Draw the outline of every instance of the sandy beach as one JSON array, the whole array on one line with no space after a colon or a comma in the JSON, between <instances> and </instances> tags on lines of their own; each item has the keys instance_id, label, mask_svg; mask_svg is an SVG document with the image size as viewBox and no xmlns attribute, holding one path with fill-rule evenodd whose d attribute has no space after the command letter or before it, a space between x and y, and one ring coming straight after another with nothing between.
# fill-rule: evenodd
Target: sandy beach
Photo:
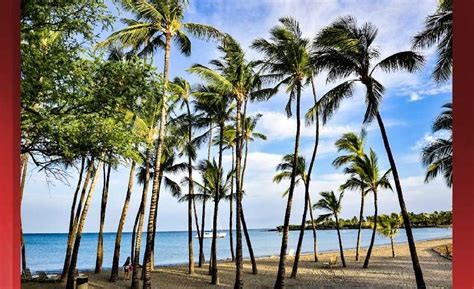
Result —
<instances>
[{"instance_id":1,"label":"sandy beach","mask_svg":"<svg viewBox=\"0 0 474 289\"><path fill-rule=\"evenodd\" d=\"M325 263L333 256L339 256L339 252L329 252L320 254L320 262L314 263L312 255L302 255L297 279L286 278L286 286L294 288L308 288L312 287L325 288L415 288L415 282L407 243L395 245L397 257L393 259L391 255L391 248L387 246L381 246L374 248L369 268L362 269L363 260L366 251L362 250L362 261L355 262L355 250L345 250L347 267L343 268L339 261L337 265L329 269ZM219 274L220 286L211 286L207 266L196 269L196 274L191 276L186 273L186 266L156 268L152 275L154 288L228 288L233 286L235 271L234 263L222 261L219 264ZM417 249L428 288L451 288L452 266L451 260L442 257L432 249L451 243L451 239L434 240L417 242ZM258 259L258 275L252 275L250 262L244 261L244 287L249 288L272 288L274 283L278 264L278 256ZM130 282L121 280L114 283L107 282L110 274L106 271L100 274L89 273L89 288L129 288ZM54 289L64 288L64 284L54 284L29 282L22 284L22 288L29 289L41 288ZM293 258L289 257L287 264L287 276L290 274Z\"/></svg>"}]
</instances>

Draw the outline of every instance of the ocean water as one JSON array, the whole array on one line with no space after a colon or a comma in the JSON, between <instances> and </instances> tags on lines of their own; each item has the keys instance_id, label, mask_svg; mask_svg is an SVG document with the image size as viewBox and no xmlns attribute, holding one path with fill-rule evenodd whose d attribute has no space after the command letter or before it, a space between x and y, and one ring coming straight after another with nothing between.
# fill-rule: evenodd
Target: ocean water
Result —
<instances>
[{"instance_id":1,"label":"ocean water","mask_svg":"<svg viewBox=\"0 0 474 289\"><path fill-rule=\"evenodd\" d=\"M38 271L57 272L61 270L63 265L67 240L67 234L25 234L25 239L27 259L27 264L32 273ZM187 263L187 231L178 231L176 232L158 232L155 239L155 265L171 265ZM251 229L249 232L256 257L275 255L279 254L282 236L279 232L271 231L267 229ZM95 266L96 253L98 233L85 233L82 238L77 265L79 270L92 270ZM412 230L416 241L452 237L452 232L451 228L416 228ZM317 230L319 252L338 250L337 230ZM104 268L110 268L112 261L115 242L115 233L104 233ZM356 244L357 230L353 229L341 230L344 249L354 248ZM121 266L130 255L131 247L131 233L123 233L120 260ZM229 235L224 238L218 239L218 259L224 259L230 258ZM306 253L312 252L312 231L306 230L302 251ZM296 249L299 231L290 231L288 250ZM364 229L362 233L362 246L368 246L371 234L371 229ZM375 245L389 244L390 240L376 234ZM209 257L211 239L204 239L204 250L207 261ZM401 229L394 242L406 242L405 230ZM199 248L198 239L194 239L194 246L195 260L197 260ZM249 256L245 241L243 238L244 250L244 258ZM146 234L144 233L141 241L146 240ZM142 242L142 259L144 247ZM235 231L234 236L235 243Z\"/></svg>"}]
</instances>

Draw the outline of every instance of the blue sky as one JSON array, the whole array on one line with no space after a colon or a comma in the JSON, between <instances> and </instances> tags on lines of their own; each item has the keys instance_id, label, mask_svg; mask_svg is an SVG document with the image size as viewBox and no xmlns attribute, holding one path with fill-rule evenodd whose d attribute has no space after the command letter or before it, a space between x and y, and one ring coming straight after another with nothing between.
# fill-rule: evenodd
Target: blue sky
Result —
<instances>
[{"instance_id":1,"label":"blue sky","mask_svg":"<svg viewBox=\"0 0 474 289\"><path fill-rule=\"evenodd\" d=\"M256 37L268 37L268 32L281 16L293 16L299 21L305 37L312 38L322 28L340 16L354 15L360 23L370 21L379 28L376 44L380 49L383 57L398 51L409 49L411 37L421 29L424 18L436 9L437 0L399 1L264 0L260 1L228 0L201 0L191 2L185 21L210 24L236 38L246 50L249 59L257 59L259 54L248 47ZM436 84L429 78L435 59L434 50L423 51L428 60L423 70L415 74L401 73L388 74L379 73L375 76L387 88L381 108L397 163L408 209L415 212L451 209L451 191L440 177L429 184L424 184L424 170L420 161L420 148L434 137L430 131L432 121L441 110L442 105L451 100L451 82ZM282 223L287 200L280 196L288 184L272 184L275 167L283 155L293 151L296 119L287 119L284 110L287 98L283 91L265 103L252 103L249 107L250 114L263 113L256 130L267 135L268 140L251 143L248 168L246 175L244 206L248 225L252 228L273 227ZM30 173L27 182L22 207L24 232L67 232L70 207L77 173L71 170L70 186L48 178L30 165ZM334 190L346 179L341 171L333 168L330 163L337 155L333 143L344 132L360 130L364 111L363 90L358 88L353 98L344 102L335 116L322 130L320 146L311 187L313 202L317 200L319 191ZM195 63L207 64L209 60L219 56L214 43L193 40L193 49L191 57L185 57L172 50L170 76L183 76L193 84L200 80L184 71ZM128 169L122 167L112 173L112 177L105 226L105 231L116 231L127 186ZM185 230L187 206L174 200L167 191L163 191L160 200L158 226L159 230ZM381 169L388 169L388 164L378 128L375 123L367 126L368 134L368 145L378 153ZM100 207L101 184L96 189L84 231L93 232L98 230ZM347 218L358 214L360 199L358 192L347 192L344 196L342 217ZM379 195L379 211L387 213L399 210L396 193L384 191ZM131 230L140 199L141 189L135 184L125 231ZM303 155L309 159L312 148L314 127L307 127L302 130L301 150ZM299 224L303 203L303 187L296 190L291 222ZM318 97L338 83L326 83L325 74L317 75L316 86ZM228 203L221 203L219 222L221 229L227 228ZM303 92L302 110L306 111L312 104L312 97L308 89ZM159 51L154 57L154 64L161 72L163 54ZM111 11L120 18L126 16L111 5ZM102 31L99 38L104 40L112 31ZM230 166L230 155L224 158L226 166ZM371 214L370 204L364 212ZM204 158L206 154L202 150L199 158ZM120 28L121 24L117 22L114 29ZM181 176L173 176L177 181Z\"/></svg>"}]
</instances>

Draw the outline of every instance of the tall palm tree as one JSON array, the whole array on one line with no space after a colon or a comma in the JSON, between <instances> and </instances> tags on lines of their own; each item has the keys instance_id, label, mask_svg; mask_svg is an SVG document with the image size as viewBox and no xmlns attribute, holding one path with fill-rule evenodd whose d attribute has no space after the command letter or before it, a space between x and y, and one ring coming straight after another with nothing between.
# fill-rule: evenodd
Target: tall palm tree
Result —
<instances>
[{"instance_id":1,"label":"tall palm tree","mask_svg":"<svg viewBox=\"0 0 474 289\"><path fill-rule=\"evenodd\" d=\"M369 123L375 118L379 126L387 156L392 170L401 212L403 217L414 271L418 288L426 288L421 267L419 261L403 194L399 176L388 138L384 123L379 111L379 106L383 98L384 86L374 78L374 72L378 69L387 72L402 70L413 72L418 70L424 62L424 57L412 51L403 51L393 54L378 62L374 63L381 54L373 45L377 34L377 29L370 22L358 27L355 19L349 15L338 19L319 33L315 40L314 45L317 50L313 58L315 67L328 70L328 81L333 81L340 78L356 77L346 80L329 91L320 99L320 107L324 124L330 118L340 105L341 101L354 95L354 87L356 83L362 83L366 89L365 101L367 108L364 118L364 123Z\"/></svg>"},{"instance_id":2,"label":"tall palm tree","mask_svg":"<svg viewBox=\"0 0 474 289\"><path fill-rule=\"evenodd\" d=\"M274 182L279 183L283 180L291 180L293 164L294 154L287 154L282 158L282 162L278 164L276 169L277 173L273 179ZM302 182L305 186L305 206L309 206L312 207L311 203L311 199L309 195L310 194L306 194L306 190L308 182L308 175L305 170L306 170L306 162L303 156L300 156L297 161L296 178L295 182L295 186ZM302 221L300 228L300 233L298 241L297 250L293 267L292 272L291 278L295 278L297 273L298 265L298 261L296 258L301 252L303 234L301 234L301 230L305 230L306 226L306 218L307 210L304 210ZM313 234L313 238L316 238L315 229L316 220L313 219L313 215L311 213L311 219ZM289 192L289 187L282 195L286 197ZM316 243L316 240L313 241Z\"/></svg>"},{"instance_id":3,"label":"tall palm tree","mask_svg":"<svg viewBox=\"0 0 474 289\"><path fill-rule=\"evenodd\" d=\"M71 205L70 221L68 238L66 252L63 268L61 276L61 280L67 277L69 270L72 252L80 216L81 208L82 208L89 184L90 181L93 176L94 165L93 165L95 159L91 159L87 161L87 166L86 175L82 184L82 189L80 189L81 184L79 181L74 195L72 207ZM79 191L81 191L79 201L76 206L77 199ZM81 180L81 173L79 178ZM25 166L22 167L25 169Z\"/></svg>"},{"instance_id":4,"label":"tall palm tree","mask_svg":"<svg viewBox=\"0 0 474 289\"><path fill-rule=\"evenodd\" d=\"M241 175L241 187L244 192L244 180L247 163L249 147L249 143L258 139L262 140L266 140L266 136L263 134L255 131L256 126L259 119L262 117L261 113L256 115L243 118L242 129L243 129L241 146L246 149L243 155L243 163ZM256 261L252 245L245 218L243 207L242 206L241 220L246 241L247 247L248 248L252 266L252 272L255 276L258 272ZM225 133L235 136L235 129L230 129Z\"/></svg>"},{"instance_id":5,"label":"tall palm tree","mask_svg":"<svg viewBox=\"0 0 474 289\"><path fill-rule=\"evenodd\" d=\"M211 150L213 142L213 131L215 127L215 116L214 107L208 103L207 99L211 99L220 93L212 87L201 86L193 91L193 95L197 98L193 101L194 103L194 109L197 114L195 126L201 129L206 127L207 131L201 136L204 137L207 135L207 160L210 161L211 157ZM205 227L206 205L207 197L203 197L202 202L201 229L203 233L201 235L199 239L199 258L198 267L202 267L205 261L204 250L204 235Z\"/></svg>"},{"instance_id":6,"label":"tall palm tree","mask_svg":"<svg viewBox=\"0 0 474 289\"><path fill-rule=\"evenodd\" d=\"M77 224L77 230L75 234L74 246L72 252L67 278L66 289L73 289L75 286L75 274L78 256L82 234L88 212L97 181L102 167L103 163L102 161L98 161L97 165L95 166L94 175L91 182L80 216L79 220ZM95 164L90 164L93 166Z\"/></svg>"},{"instance_id":7,"label":"tall palm tree","mask_svg":"<svg viewBox=\"0 0 474 289\"><path fill-rule=\"evenodd\" d=\"M392 256L394 258L396 257L393 239L399 233L399 229L402 223L402 219L400 215L395 213L394 213L389 216L387 215L383 215L379 216L379 218L377 228L377 232L383 236L389 238L391 242Z\"/></svg>"},{"instance_id":8,"label":"tall palm tree","mask_svg":"<svg viewBox=\"0 0 474 289\"><path fill-rule=\"evenodd\" d=\"M344 193L345 192L341 192L338 197L337 197L333 191L328 191L322 192L320 194L322 198L313 206L313 209L321 209L330 212L319 216L318 221L322 221L334 216L336 223L336 227L337 231L340 250L340 255L343 267L346 267L346 263L345 261L342 240L340 232L339 221L339 215L342 208L342 204L341 204Z\"/></svg>"},{"instance_id":9,"label":"tall palm tree","mask_svg":"<svg viewBox=\"0 0 474 289\"><path fill-rule=\"evenodd\" d=\"M436 81L444 81L448 80L452 73L452 43L453 39L452 30L453 17L452 8L452 0L440 0L439 5L435 13L426 17L424 29L413 38L413 48L428 48L436 44L437 56L437 61L432 76Z\"/></svg>"},{"instance_id":10,"label":"tall palm tree","mask_svg":"<svg viewBox=\"0 0 474 289\"><path fill-rule=\"evenodd\" d=\"M319 133L320 121L318 104L314 80L314 74L312 74L308 81L311 83L314 105L305 115L305 121L307 126L311 125L315 122L315 134L313 150L307 173L305 184L305 202L297 248L290 278L296 278L298 269L299 261L306 224L306 219L308 208L310 213L311 226L313 235L313 249L314 261L318 262L317 236L316 231L316 225L313 214L310 192L311 176L317 154L319 143Z\"/></svg>"},{"instance_id":11,"label":"tall palm tree","mask_svg":"<svg viewBox=\"0 0 474 289\"><path fill-rule=\"evenodd\" d=\"M188 179L190 180L188 184L188 200L187 198L188 206L188 274L194 274L194 262L193 239L192 229L193 225L192 216L194 200L193 196L194 192L193 174L193 162L196 158L196 148L193 144L193 117L191 113L190 103L191 91L191 87L189 83L182 78L176 77L172 83L171 89L176 96L177 96L182 103L182 108L185 107L185 120L183 135L185 136L183 142L181 142L183 147L182 151L188 158Z\"/></svg>"},{"instance_id":12,"label":"tall palm tree","mask_svg":"<svg viewBox=\"0 0 474 289\"><path fill-rule=\"evenodd\" d=\"M211 197L215 203L213 215L213 232L211 248L212 278L212 284L217 285L219 284L217 267L217 226L219 202L223 199L226 198L229 191L232 180L233 171L230 171L224 178L222 165L219 165L214 159L211 161L201 161L198 166L198 168L201 173L202 178L205 185L195 182L195 184L201 192L200 197Z\"/></svg>"},{"instance_id":13,"label":"tall palm tree","mask_svg":"<svg viewBox=\"0 0 474 289\"><path fill-rule=\"evenodd\" d=\"M241 200L242 200L241 177L242 143L242 106L251 94L256 93L260 88L260 82L258 76L253 70L253 65L245 60L245 55L239 44L231 37L227 35L218 49L225 55L221 59L211 61L215 69L210 68L202 65L195 64L187 71L197 74L202 78L212 84L212 86L219 90L221 95L229 96L236 101L236 115L235 119L236 137L236 159L235 163L236 205L236 274L234 288L243 288L243 283L241 274L243 265L242 251L241 219L242 213Z\"/></svg>"},{"instance_id":14,"label":"tall palm tree","mask_svg":"<svg viewBox=\"0 0 474 289\"><path fill-rule=\"evenodd\" d=\"M151 247L153 246L155 237L152 233L155 225L155 212L157 208L158 196L158 180L157 176L160 175L160 161L163 150L164 140L168 115L168 88L170 56L172 42L175 41L179 46L179 51L188 57L191 53L191 42L186 33L189 33L196 37L201 38L222 37L221 33L216 29L208 25L193 23L183 23L185 12L188 6L188 0L155 1L141 0L134 1L130 0L123 0L123 7L135 15L137 19L123 19L123 22L128 26L111 34L106 40L99 44L99 47L108 46L115 43L135 49L141 48L139 55L147 55L152 53L158 48L164 49L163 96L160 111L159 135L156 147L155 177L153 182L151 202L148 225L147 244L145 252L144 276L143 289L151 288Z\"/></svg>"},{"instance_id":15,"label":"tall palm tree","mask_svg":"<svg viewBox=\"0 0 474 289\"><path fill-rule=\"evenodd\" d=\"M425 146L422 151L422 159L423 163L427 168L425 182L428 182L437 177L441 173L446 181L447 185L451 188L452 184L452 157L453 153L452 140L452 103L448 103L442 106L445 109L435 120L432 126L433 133L444 131L449 133L449 137L440 137Z\"/></svg>"},{"instance_id":16,"label":"tall palm tree","mask_svg":"<svg viewBox=\"0 0 474 289\"><path fill-rule=\"evenodd\" d=\"M100 220L98 238L98 239L95 270L94 273L100 273L102 269L103 257L103 231L105 219L109 188L111 170L113 164L109 163L103 166L104 173L103 171L103 186L101 202L100 216Z\"/></svg>"},{"instance_id":17,"label":"tall palm tree","mask_svg":"<svg viewBox=\"0 0 474 289\"><path fill-rule=\"evenodd\" d=\"M234 175L232 175L232 180L230 188L230 193L228 194L229 204L229 241L231 256L231 261L235 261L234 247L233 236L233 200L235 196L234 185ZM236 136L235 130L231 125L227 125L224 131L224 149L231 149L231 170L234 171L235 169L235 134Z\"/></svg>"},{"instance_id":18,"label":"tall palm tree","mask_svg":"<svg viewBox=\"0 0 474 289\"><path fill-rule=\"evenodd\" d=\"M285 108L288 116L291 117L292 113L292 102L296 98L296 119L297 123L295 139L294 153L295 157L299 155L299 150L301 122L301 93L308 80L312 75L313 71L310 65L310 57L309 53L310 43L307 39L302 37L302 32L297 21L289 17L279 18L280 26L273 27L270 32L271 36L269 40L261 38L254 41L251 46L264 54L264 59L258 62L262 69L268 73L266 77L269 80L276 83L276 86L268 90L269 93L275 93L281 85L285 85L289 94L289 99ZM275 288L280 288L284 287L285 270L285 264L287 253L289 226L296 175L296 162L297 158L294 158L293 170L289 189L287 206L285 212L284 225L277 278L275 284ZM261 79L265 79L264 75Z\"/></svg>"},{"instance_id":19,"label":"tall palm tree","mask_svg":"<svg viewBox=\"0 0 474 289\"><path fill-rule=\"evenodd\" d=\"M351 132L343 134L335 143L336 148L339 152L343 151L349 154L338 156L333 162L333 166L338 168L344 165L349 165L354 162L358 158L362 158L364 155L364 148L366 137L366 132L363 128L358 136ZM359 262L359 256L361 237L361 233L363 216L365 197L365 186L363 181L359 179L358 181L355 175L351 180L352 182L352 187L361 191L361 203L360 208L358 230L356 248L356 253L355 260ZM343 185L343 189L345 188Z\"/></svg>"},{"instance_id":20,"label":"tall palm tree","mask_svg":"<svg viewBox=\"0 0 474 289\"><path fill-rule=\"evenodd\" d=\"M393 190L388 179L392 169L387 170L383 175L380 174L377 157L374 151L371 148L369 155L364 155L363 157L355 159L353 165L350 167L346 168L345 172L353 175L342 187L342 189L357 189L362 186L366 187L365 194L372 193L374 197L374 212L373 221L374 227L370 243L363 267L368 269L368 266L375 239L378 217L378 192L380 188ZM359 184L362 180L363 185Z\"/></svg>"},{"instance_id":21,"label":"tall palm tree","mask_svg":"<svg viewBox=\"0 0 474 289\"><path fill-rule=\"evenodd\" d=\"M226 122L229 118L234 107L231 105L232 99L226 96L220 88L215 86L211 82L209 86L201 86L194 94L198 100L197 104L197 108L201 110L205 110L207 115L218 125L219 131L218 139L216 142L218 145L218 166L222 172L223 170L223 165L222 161L224 148L224 136L226 128ZM217 271L217 262L216 247L211 247L211 257L210 268L213 284L218 284ZM214 210L217 215L218 209L218 202L214 202ZM215 246L216 244L214 240L211 246ZM219 196L222 192L217 192ZM220 190L219 186L215 189Z\"/></svg>"}]
</instances>

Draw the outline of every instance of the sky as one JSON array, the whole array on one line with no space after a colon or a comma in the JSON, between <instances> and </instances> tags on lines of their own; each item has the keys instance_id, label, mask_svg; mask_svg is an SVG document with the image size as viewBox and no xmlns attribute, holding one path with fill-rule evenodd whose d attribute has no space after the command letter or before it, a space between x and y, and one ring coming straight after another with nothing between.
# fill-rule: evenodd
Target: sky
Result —
<instances>
[{"instance_id":1,"label":"sky","mask_svg":"<svg viewBox=\"0 0 474 289\"><path fill-rule=\"evenodd\" d=\"M249 47L253 40L259 37L269 38L269 29L278 24L278 19L285 16L295 17L299 22L305 37L312 39L322 29L340 16L353 15L360 23L371 22L379 28L375 44L381 51L381 59L395 52L410 49L410 41L415 34L422 29L424 18L436 9L437 0L358 1L316 0L264 0L256 1L234 0L192 0L184 21L209 24L231 35L242 44L248 59L259 59L259 53ZM451 190L440 177L427 184L423 182L425 170L420 161L420 148L438 136L431 133L431 123L441 110L441 106L452 99L451 81L439 84L432 81L430 75L436 60L435 50L425 50L426 64L420 72L410 74L402 72L389 74L378 72L374 76L387 88L380 107L396 161L408 210L415 212L431 212L437 210L452 210ZM287 96L283 90L265 103L250 103L249 114L263 114L255 130L268 136L266 141L256 141L250 144L245 184L245 195L243 205L248 226L252 228L272 228L283 223L286 199L281 196L289 183L274 184L272 180L276 166L284 155L293 152L296 127L296 118L287 118L284 108L287 101ZM70 169L69 185L45 175L30 164L22 206L23 231L27 233L49 233L68 232L69 214L78 173ZM336 190L347 178L340 169L336 169L330 164L338 154L333 142L345 132L360 132L364 111L364 90L360 87L355 90L354 97L343 102L335 116L322 128L320 142L310 189L313 203L317 201L320 191ZM219 57L215 43L192 39L192 56L186 57L172 49L170 77L182 76L194 85L201 81L185 71L194 63L208 64L209 60ZM105 224L105 232L116 232L127 187L129 168L123 166L112 172ZM158 214L158 231L187 230L187 204L178 202L166 190L161 192ZM366 148L373 148L379 157L379 168L385 172L389 167L378 126L373 123L366 126L368 137ZM96 187L84 232L98 232L102 183ZM345 193L342 205L342 218L351 218L359 213L360 193L350 191ZM388 213L400 211L396 192L380 191L379 196L379 213ZM131 231L141 196L141 187L135 183L124 231ZM314 127L302 127L300 154L310 159L314 138ZM302 185L296 189L293 204L291 223L299 225L304 202L304 190ZM218 229L226 229L228 225L229 202L220 202ZM316 89L318 97L339 83L326 83L325 74L316 75ZM310 89L305 89L302 95L302 111L305 112L314 104ZM160 72L163 67L163 52L157 52L153 58L154 64ZM123 27L118 20L110 31L99 31L99 40L105 39L112 31ZM110 10L117 18L130 16L109 3ZM366 215L373 213L372 198L369 194L365 211ZM224 166L230 168L231 158L227 152L224 158ZM199 155L200 159L207 157L203 147ZM170 177L178 181L183 177L176 175ZM213 212L208 204L207 216ZM210 228L210 217L205 227Z\"/></svg>"}]
</instances>

